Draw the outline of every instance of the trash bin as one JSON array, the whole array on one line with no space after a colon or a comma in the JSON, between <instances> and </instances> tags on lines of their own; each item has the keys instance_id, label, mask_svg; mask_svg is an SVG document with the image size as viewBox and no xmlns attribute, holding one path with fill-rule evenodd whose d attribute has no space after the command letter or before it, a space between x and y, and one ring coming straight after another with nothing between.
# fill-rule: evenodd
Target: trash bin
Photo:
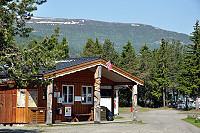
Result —
<instances>
[{"instance_id":1,"label":"trash bin","mask_svg":"<svg viewBox=\"0 0 200 133\"><path fill-rule=\"evenodd\" d=\"M103 106L101 106L101 121L106 121L107 120L106 117L106 113L107 107Z\"/></svg>"},{"instance_id":2,"label":"trash bin","mask_svg":"<svg viewBox=\"0 0 200 133\"><path fill-rule=\"evenodd\" d=\"M114 119L112 112L107 108L106 111L106 117L107 121L113 121Z\"/></svg>"}]
</instances>

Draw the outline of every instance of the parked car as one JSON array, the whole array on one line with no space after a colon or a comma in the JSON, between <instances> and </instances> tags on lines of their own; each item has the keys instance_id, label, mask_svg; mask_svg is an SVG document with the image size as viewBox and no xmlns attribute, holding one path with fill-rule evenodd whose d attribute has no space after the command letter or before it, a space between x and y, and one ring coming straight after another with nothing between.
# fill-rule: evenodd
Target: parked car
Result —
<instances>
[{"instance_id":1,"label":"parked car","mask_svg":"<svg viewBox=\"0 0 200 133\"><path fill-rule=\"evenodd\" d=\"M195 109L196 107L196 99L192 104L192 108ZM200 97L198 100L199 108L200 110Z\"/></svg>"},{"instance_id":2,"label":"parked car","mask_svg":"<svg viewBox=\"0 0 200 133\"><path fill-rule=\"evenodd\" d=\"M176 106L180 109L185 109L186 107L186 98L179 98L178 101L178 106ZM192 98L188 98L188 108L190 109L194 108L193 107L194 100Z\"/></svg>"}]
</instances>

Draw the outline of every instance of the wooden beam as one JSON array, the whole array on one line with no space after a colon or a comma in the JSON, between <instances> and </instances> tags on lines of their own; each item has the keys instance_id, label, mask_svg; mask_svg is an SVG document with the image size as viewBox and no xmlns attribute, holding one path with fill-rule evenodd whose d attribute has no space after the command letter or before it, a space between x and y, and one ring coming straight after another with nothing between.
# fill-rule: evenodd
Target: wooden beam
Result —
<instances>
[{"instance_id":1,"label":"wooden beam","mask_svg":"<svg viewBox=\"0 0 200 133\"><path fill-rule=\"evenodd\" d=\"M53 95L52 97L53 93L53 83L51 83L51 84L47 86L47 117L46 121L47 119L46 123L48 124L52 124L52 103L53 99L52 101Z\"/></svg>"},{"instance_id":2,"label":"wooden beam","mask_svg":"<svg viewBox=\"0 0 200 133\"><path fill-rule=\"evenodd\" d=\"M137 121L137 85L134 85L132 88L132 110L133 108L132 115L132 119L133 121Z\"/></svg>"},{"instance_id":3,"label":"wooden beam","mask_svg":"<svg viewBox=\"0 0 200 133\"><path fill-rule=\"evenodd\" d=\"M115 82L114 85L135 85L135 82Z\"/></svg>"},{"instance_id":4,"label":"wooden beam","mask_svg":"<svg viewBox=\"0 0 200 133\"><path fill-rule=\"evenodd\" d=\"M112 85L111 98L111 108L113 110L111 110L114 117L114 98L115 92L114 85Z\"/></svg>"},{"instance_id":5,"label":"wooden beam","mask_svg":"<svg viewBox=\"0 0 200 133\"><path fill-rule=\"evenodd\" d=\"M94 123L100 123L101 115L100 101L101 97L100 92L101 76L102 68L101 66L98 66L94 75L95 82L94 85L95 89L94 96Z\"/></svg>"}]
</instances>

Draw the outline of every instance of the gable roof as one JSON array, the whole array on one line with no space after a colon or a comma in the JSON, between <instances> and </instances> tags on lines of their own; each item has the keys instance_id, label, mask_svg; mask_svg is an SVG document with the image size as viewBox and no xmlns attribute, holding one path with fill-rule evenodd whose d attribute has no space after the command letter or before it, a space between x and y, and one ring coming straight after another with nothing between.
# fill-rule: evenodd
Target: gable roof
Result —
<instances>
[{"instance_id":1,"label":"gable roof","mask_svg":"<svg viewBox=\"0 0 200 133\"><path fill-rule=\"evenodd\" d=\"M83 57L81 58L67 58L60 60L62 61L57 61L58 64L56 65L56 69L54 69L50 71L44 73L44 74L60 70L66 68L72 67L78 65L88 62L89 62L100 59L102 58L98 57Z\"/></svg>"},{"instance_id":2,"label":"gable roof","mask_svg":"<svg viewBox=\"0 0 200 133\"><path fill-rule=\"evenodd\" d=\"M116 66L112 64L112 68L109 72L107 69L106 65L107 61L104 60L99 57L83 57L81 58L67 58L60 61L56 61L59 63L56 66L56 68L50 71L44 73L40 73L42 74L44 78L54 78L62 76L84 70L88 69L91 71L95 72L96 70L96 66L102 66L102 76L103 76L108 79L112 80L112 81L117 83L121 83L125 85L132 84L132 82L133 82L140 85L144 85L144 81L130 73L124 70L123 70ZM5 66L1 68L0 75L0 82L5 81L10 80L5 78L7 78L6 69L7 66ZM51 76L55 75L55 77L53 77Z\"/></svg>"},{"instance_id":3,"label":"gable roof","mask_svg":"<svg viewBox=\"0 0 200 133\"><path fill-rule=\"evenodd\" d=\"M114 65L112 65L113 70L112 68L110 71L107 70L106 65L107 61L104 60L99 57L84 57L80 58L67 58L57 62L60 62L56 65L56 69L50 71L43 74L44 78L49 78L55 74L55 77L52 78L54 78L66 75L67 74L75 73L75 72L88 69L94 72L95 72L96 68L96 66L102 66L102 75L107 78L110 79L115 82L127 83L134 82L138 84L143 85L144 83L144 81L133 75L132 74L125 71Z\"/></svg>"}]
</instances>

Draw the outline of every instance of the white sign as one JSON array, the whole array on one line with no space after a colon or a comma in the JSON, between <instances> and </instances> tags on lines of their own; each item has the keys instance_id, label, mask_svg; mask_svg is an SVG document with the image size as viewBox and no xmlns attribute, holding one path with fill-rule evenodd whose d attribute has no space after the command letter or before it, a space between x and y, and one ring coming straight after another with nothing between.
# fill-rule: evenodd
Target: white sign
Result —
<instances>
[{"instance_id":1,"label":"white sign","mask_svg":"<svg viewBox=\"0 0 200 133\"><path fill-rule=\"evenodd\" d=\"M81 101L81 96L75 96L75 101Z\"/></svg>"},{"instance_id":2,"label":"white sign","mask_svg":"<svg viewBox=\"0 0 200 133\"><path fill-rule=\"evenodd\" d=\"M57 97L57 92L54 92L54 97Z\"/></svg>"},{"instance_id":3,"label":"white sign","mask_svg":"<svg viewBox=\"0 0 200 133\"><path fill-rule=\"evenodd\" d=\"M60 92L57 92L57 96L59 99L60 95Z\"/></svg>"},{"instance_id":4,"label":"white sign","mask_svg":"<svg viewBox=\"0 0 200 133\"><path fill-rule=\"evenodd\" d=\"M71 116L71 105L65 105L65 117Z\"/></svg>"},{"instance_id":5,"label":"white sign","mask_svg":"<svg viewBox=\"0 0 200 133\"><path fill-rule=\"evenodd\" d=\"M57 98L57 103L62 103L62 98Z\"/></svg>"}]
</instances>

